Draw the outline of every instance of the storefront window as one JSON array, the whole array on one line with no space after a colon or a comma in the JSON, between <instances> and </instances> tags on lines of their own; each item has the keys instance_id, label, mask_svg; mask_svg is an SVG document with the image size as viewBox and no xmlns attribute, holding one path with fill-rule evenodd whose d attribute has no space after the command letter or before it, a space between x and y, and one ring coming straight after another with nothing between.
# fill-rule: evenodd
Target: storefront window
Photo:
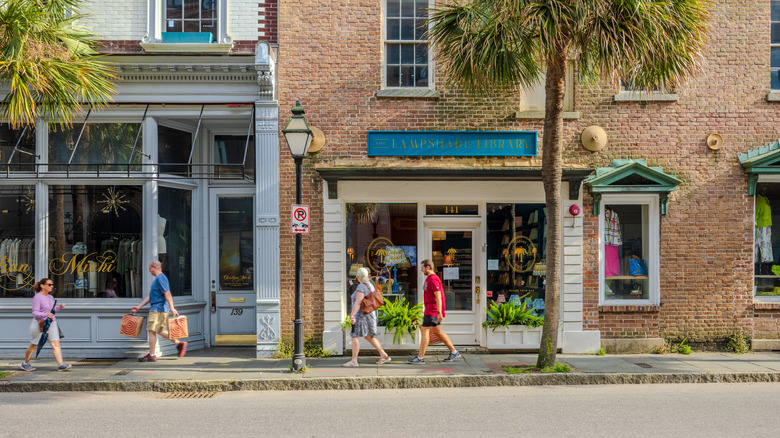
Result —
<instances>
[{"instance_id":1,"label":"storefront window","mask_svg":"<svg viewBox=\"0 0 780 438\"><path fill-rule=\"evenodd\" d=\"M419 269L417 257L417 204L398 204L352 203L346 205L347 216L346 227L346 266L348 271L347 312L351 303L351 295L359 284L354 278L359 267L366 267L373 279L378 280L387 299L404 296L411 303L417 303L417 273Z\"/></svg>"},{"instance_id":2,"label":"storefront window","mask_svg":"<svg viewBox=\"0 0 780 438\"><path fill-rule=\"evenodd\" d=\"M182 176L189 176L189 167L187 166L192 148L192 133L161 125L158 125L158 161L160 164L160 173L177 175ZM174 163L180 165L162 165L167 163Z\"/></svg>"},{"instance_id":3,"label":"storefront window","mask_svg":"<svg viewBox=\"0 0 780 438\"><path fill-rule=\"evenodd\" d=\"M253 136L229 135L216 135L214 141L214 163L225 164L229 166L216 166L215 170L216 176L241 176L243 171L247 177L254 179L254 173L255 167L254 163L255 149Z\"/></svg>"},{"instance_id":4,"label":"storefront window","mask_svg":"<svg viewBox=\"0 0 780 438\"><path fill-rule=\"evenodd\" d=\"M220 291L228 291L251 290L254 286L253 269L254 265L253 222L253 197L219 197L219 283Z\"/></svg>"},{"instance_id":5,"label":"storefront window","mask_svg":"<svg viewBox=\"0 0 780 438\"><path fill-rule=\"evenodd\" d=\"M49 138L49 166L50 171L127 171L130 163L141 164L142 136L138 134L141 127L139 123L88 123L82 132L82 124L75 124L70 127L62 128L55 124L50 125ZM139 171L141 166L131 166L131 170ZM70 169L63 164L71 163ZM136 149L133 153L134 144Z\"/></svg>"},{"instance_id":6,"label":"storefront window","mask_svg":"<svg viewBox=\"0 0 780 438\"><path fill-rule=\"evenodd\" d=\"M160 187L158 195L159 202L158 213L158 252L164 273L169 278L172 296L192 295L192 191L186 190Z\"/></svg>"},{"instance_id":7,"label":"storefront window","mask_svg":"<svg viewBox=\"0 0 780 438\"><path fill-rule=\"evenodd\" d=\"M31 172L35 170L33 163L35 162L35 131L34 127L29 127L25 130L21 129L13 130L7 125L0 125L0 173L9 171L12 172ZM13 151L19 142L18 150Z\"/></svg>"},{"instance_id":8,"label":"storefront window","mask_svg":"<svg viewBox=\"0 0 780 438\"><path fill-rule=\"evenodd\" d=\"M528 299L529 307L533 307L539 316L543 316L545 307L546 245L547 234L546 219L546 209L544 204L505 204L487 204L487 271L488 277L486 295L487 300L497 303Z\"/></svg>"},{"instance_id":9,"label":"storefront window","mask_svg":"<svg viewBox=\"0 0 780 438\"><path fill-rule=\"evenodd\" d=\"M32 286L35 281L34 277L35 257L35 195L34 186L23 186L0 186L0 298L29 297L33 295Z\"/></svg>"},{"instance_id":10,"label":"storefront window","mask_svg":"<svg viewBox=\"0 0 780 438\"><path fill-rule=\"evenodd\" d=\"M142 280L147 271L148 261L143 260L142 241L142 191L140 186L101 186L70 185L66 186L49 186L49 277L53 279L58 297L69 298L117 297L138 298L142 296Z\"/></svg>"},{"instance_id":11,"label":"storefront window","mask_svg":"<svg viewBox=\"0 0 780 438\"><path fill-rule=\"evenodd\" d=\"M780 297L780 262L778 262L778 256L780 249L775 243L779 239L773 239L772 232L773 223L779 223L776 214L780 212L780 183L758 183L756 187L755 204L755 220L754 261L755 293L756 297Z\"/></svg>"},{"instance_id":12,"label":"storefront window","mask_svg":"<svg viewBox=\"0 0 780 438\"><path fill-rule=\"evenodd\" d=\"M626 300L647 300L658 301L657 294L653 292L657 287L652 280L658 269L658 227L657 200L645 203L637 203L637 197L626 196L621 199L609 199L605 196L603 209L600 215L601 230L600 235L601 269L603 281L602 302L608 303Z\"/></svg>"}]
</instances>

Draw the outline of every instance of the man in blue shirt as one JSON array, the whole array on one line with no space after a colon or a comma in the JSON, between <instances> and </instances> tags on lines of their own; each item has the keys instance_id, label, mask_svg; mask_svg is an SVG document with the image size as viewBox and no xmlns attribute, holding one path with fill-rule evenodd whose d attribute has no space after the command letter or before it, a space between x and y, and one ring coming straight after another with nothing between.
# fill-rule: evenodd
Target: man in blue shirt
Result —
<instances>
[{"instance_id":1,"label":"man in blue shirt","mask_svg":"<svg viewBox=\"0 0 780 438\"><path fill-rule=\"evenodd\" d=\"M168 335L168 313L178 316L179 314L174 305L167 276L163 274L160 261L154 261L149 264L149 271L155 278L151 286L150 292L149 296L145 297L140 304L131 308L131 312L135 313L148 303L150 304L150 309L147 326L149 347L149 354L139 359L139 362L153 362L157 360L154 354L157 341L157 334L169 340L175 344L179 353L179 357L183 357L186 353L187 343L176 339L170 339Z\"/></svg>"}]
</instances>

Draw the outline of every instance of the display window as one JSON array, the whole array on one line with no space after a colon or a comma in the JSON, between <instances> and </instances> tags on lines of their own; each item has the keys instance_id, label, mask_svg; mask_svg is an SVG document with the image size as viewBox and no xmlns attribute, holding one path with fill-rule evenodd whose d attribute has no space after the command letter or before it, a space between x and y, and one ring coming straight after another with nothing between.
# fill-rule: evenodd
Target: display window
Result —
<instances>
[{"instance_id":1,"label":"display window","mask_svg":"<svg viewBox=\"0 0 780 438\"><path fill-rule=\"evenodd\" d=\"M59 298L142 298L142 280L147 271L147 263L143 260L142 241L142 226L143 208L141 186L119 185L51 185L49 189L49 252L48 275L54 283Z\"/></svg>"},{"instance_id":2,"label":"display window","mask_svg":"<svg viewBox=\"0 0 780 438\"><path fill-rule=\"evenodd\" d=\"M0 125L0 172L33 172L35 169L35 130L32 126L25 129L12 129L7 125Z\"/></svg>"},{"instance_id":3,"label":"display window","mask_svg":"<svg viewBox=\"0 0 780 438\"><path fill-rule=\"evenodd\" d=\"M172 296L192 296L192 190L160 187L158 193L158 257L162 264L163 273L168 277Z\"/></svg>"},{"instance_id":4,"label":"display window","mask_svg":"<svg viewBox=\"0 0 780 438\"><path fill-rule=\"evenodd\" d=\"M215 173L219 176L246 176L253 179L255 170L254 158L255 154L254 140L253 136L239 135L215 135L214 140L214 162L222 165L215 166Z\"/></svg>"},{"instance_id":5,"label":"display window","mask_svg":"<svg viewBox=\"0 0 780 438\"><path fill-rule=\"evenodd\" d=\"M643 195L629 196L624 195L612 197L603 196L603 208L600 214L600 247L601 299L602 303L614 304L624 302L628 304L641 300L645 302L658 303L657 271L660 258L658 251L658 206L657 198L651 195L643 198ZM644 198L648 202L641 202Z\"/></svg>"},{"instance_id":6,"label":"display window","mask_svg":"<svg viewBox=\"0 0 780 438\"><path fill-rule=\"evenodd\" d=\"M219 257L219 285L220 291L229 291L252 290L254 286L253 215L254 210L253 197L220 197L219 202L219 241L218 245Z\"/></svg>"},{"instance_id":7,"label":"display window","mask_svg":"<svg viewBox=\"0 0 780 438\"><path fill-rule=\"evenodd\" d=\"M185 177L190 176L189 167L185 164L189 162L192 146L192 133L178 129L162 125L158 125L158 161L160 164L160 173L180 176ZM174 163L178 165L165 165L168 163Z\"/></svg>"},{"instance_id":8,"label":"display window","mask_svg":"<svg viewBox=\"0 0 780 438\"><path fill-rule=\"evenodd\" d=\"M769 298L773 297L780 298L780 262L778 256L780 249L777 244L778 239L772 237L772 228L774 223L780 223L777 216L780 211L780 183L758 183L756 186L754 224L754 292L756 297Z\"/></svg>"},{"instance_id":9,"label":"display window","mask_svg":"<svg viewBox=\"0 0 780 438\"><path fill-rule=\"evenodd\" d=\"M545 304L546 248L547 233L545 204L528 204L496 203L486 205L487 212L486 221L487 225L486 240L487 273L488 277L486 295L487 301L497 303L528 300L528 307L536 309L538 315L543 317Z\"/></svg>"},{"instance_id":10,"label":"display window","mask_svg":"<svg viewBox=\"0 0 780 438\"><path fill-rule=\"evenodd\" d=\"M347 273L347 312L351 311L352 295L359 284L355 278L358 268L366 267L373 280L381 285L385 299L396 299L404 296L409 303L417 303L418 260L417 225L417 204L407 204L347 203L346 208L347 215L346 226L346 246L345 250Z\"/></svg>"},{"instance_id":11,"label":"display window","mask_svg":"<svg viewBox=\"0 0 780 438\"><path fill-rule=\"evenodd\" d=\"M0 186L0 298L8 298L31 297L34 293L31 288L35 281L34 275L35 271L35 188L31 185Z\"/></svg>"},{"instance_id":12,"label":"display window","mask_svg":"<svg viewBox=\"0 0 780 438\"><path fill-rule=\"evenodd\" d=\"M77 124L67 127L51 124L49 131L49 171L126 171L130 170L139 171L141 162L142 136L140 123L88 123L86 124ZM133 166L127 166L134 163L139 165Z\"/></svg>"}]
</instances>

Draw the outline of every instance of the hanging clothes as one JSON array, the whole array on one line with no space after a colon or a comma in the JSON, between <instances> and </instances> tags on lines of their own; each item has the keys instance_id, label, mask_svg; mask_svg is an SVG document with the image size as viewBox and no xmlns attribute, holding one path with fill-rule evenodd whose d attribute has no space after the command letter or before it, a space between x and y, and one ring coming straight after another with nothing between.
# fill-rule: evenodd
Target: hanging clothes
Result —
<instances>
[{"instance_id":1,"label":"hanging clothes","mask_svg":"<svg viewBox=\"0 0 780 438\"><path fill-rule=\"evenodd\" d=\"M605 240L604 251L605 277L616 276L621 275L619 248L617 247L623 244L618 214L607 208L604 213L605 228L604 231Z\"/></svg>"},{"instance_id":2,"label":"hanging clothes","mask_svg":"<svg viewBox=\"0 0 780 438\"><path fill-rule=\"evenodd\" d=\"M756 262L762 262L767 263L774 261L771 238L771 228L772 222L771 209L768 198L760 194L757 194L755 204L755 230L754 253L754 258Z\"/></svg>"}]
</instances>

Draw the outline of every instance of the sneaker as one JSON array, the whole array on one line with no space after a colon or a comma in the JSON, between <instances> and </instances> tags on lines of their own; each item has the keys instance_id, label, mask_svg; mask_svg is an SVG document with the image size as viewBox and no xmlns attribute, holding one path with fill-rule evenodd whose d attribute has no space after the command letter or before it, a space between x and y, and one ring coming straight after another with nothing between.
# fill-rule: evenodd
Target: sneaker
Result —
<instances>
[{"instance_id":1,"label":"sneaker","mask_svg":"<svg viewBox=\"0 0 780 438\"><path fill-rule=\"evenodd\" d=\"M407 363L410 364L425 364L425 362L424 358L420 358L417 356L416 356L413 358L408 360Z\"/></svg>"},{"instance_id":2,"label":"sneaker","mask_svg":"<svg viewBox=\"0 0 780 438\"><path fill-rule=\"evenodd\" d=\"M36 367L35 369L30 363L22 362L22 363L20 366L21 369L25 371L30 372L36 371Z\"/></svg>"},{"instance_id":3,"label":"sneaker","mask_svg":"<svg viewBox=\"0 0 780 438\"><path fill-rule=\"evenodd\" d=\"M187 347L188 342L186 342L183 341L176 345L176 347L179 353L179 357L184 357L186 353Z\"/></svg>"},{"instance_id":4,"label":"sneaker","mask_svg":"<svg viewBox=\"0 0 780 438\"><path fill-rule=\"evenodd\" d=\"M156 356L148 354L143 357L138 359L139 362L154 362L157 360Z\"/></svg>"},{"instance_id":5,"label":"sneaker","mask_svg":"<svg viewBox=\"0 0 780 438\"><path fill-rule=\"evenodd\" d=\"M457 350L455 351L450 353L447 358L444 359L444 362L451 362L461 357L461 354Z\"/></svg>"},{"instance_id":6,"label":"sneaker","mask_svg":"<svg viewBox=\"0 0 780 438\"><path fill-rule=\"evenodd\" d=\"M63 371L67 370L71 368L71 365L69 364L63 364L58 366L58 371Z\"/></svg>"}]
</instances>

